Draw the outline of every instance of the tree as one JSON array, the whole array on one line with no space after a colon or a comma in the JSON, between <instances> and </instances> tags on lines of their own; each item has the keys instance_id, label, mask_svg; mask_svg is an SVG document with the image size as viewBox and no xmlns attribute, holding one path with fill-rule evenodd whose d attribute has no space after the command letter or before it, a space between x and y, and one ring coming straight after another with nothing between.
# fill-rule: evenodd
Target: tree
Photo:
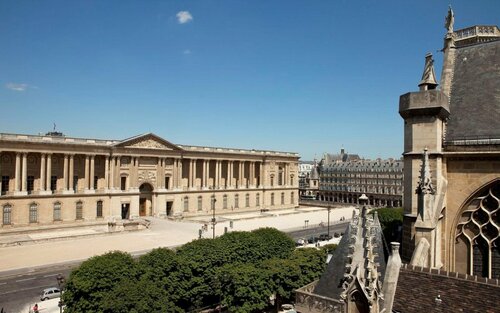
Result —
<instances>
[{"instance_id":1,"label":"tree","mask_svg":"<svg viewBox=\"0 0 500 313\"><path fill-rule=\"evenodd\" d=\"M278 258L288 258L295 249L295 242L286 234L274 228L260 228L251 232L259 239L260 245L260 249L262 252L261 259Z\"/></svg>"},{"instance_id":2,"label":"tree","mask_svg":"<svg viewBox=\"0 0 500 313\"><path fill-rule=\"evenodd\" d=\"M326 252L323 250L319 250L315 248L301 248L294 251L290 259L300 266L301 272L300 278L298 282L299 285L302 286L312 282L320 277L325 270L326 266Z\"/></svg>"},{"instance_id":3,"label":"tree","mask_svg":"<svg viewBox=\"0 0 500 313\"><path fill-rule=\"evenodd\" d=\"M220 282L221 289L222 303L227 306L229 311L235 313L248 313L260 311L267 307L273 291L269 284L269 273L261 268L257 268L254 264L244 263L227 264L219 269L217 278Z\"/></svg>"},{"instance_id":4,"label":"tree","mask_svg":"<svg viewBox=\"0 0 500 313\"><path fill-rule=\"evenodd\" d=\"M93 257L84 262L76 269L71 273L66 285L63 295L63 300L66 306L65 312L70 313L99 312L103 311L104 303L108 300L110 294L116 286L125 283L132 285L136 285L138 278L137 264L128 253L116 251L99 256Z\"/></svg>"},{"instance_id":5,"label":"tree","mask_svg":"<svg viewBox=\"0 0 500 313\"><path fill-rule=\"evenodd\" d=\"M377 212L378 216L386 242L389 243L393 241L401 242L401 229L403 221L403 208L381 208L377 209L373 209L370 213Z\"/></svg>"},{"instance_id":6,"label":"tree","mask_svg":"<svg viewBox=\"0 0 500 313\"><path fill-rule=\"evenodd\" d=\"M285 300L291 300L295 297L293 291L302 286L300 285L301 277L301 269L299 264L294 260L273 258L262 262L261 268L268 272L270 286L273 292L276 296L277 308Z\"/></svg>"}]
</instances>

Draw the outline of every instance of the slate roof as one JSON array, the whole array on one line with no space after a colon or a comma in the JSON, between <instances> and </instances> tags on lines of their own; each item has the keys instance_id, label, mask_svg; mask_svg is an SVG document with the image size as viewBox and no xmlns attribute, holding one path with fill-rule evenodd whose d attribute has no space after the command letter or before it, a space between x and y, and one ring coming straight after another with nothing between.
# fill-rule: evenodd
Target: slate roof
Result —
<instances>
[{"instance_id":1,"label":"slate roof","mask_svg":"<svg viewBox=\"0 0 500 313\"><path fill-rule=\"evenodd\" d=\"M468 139L500 139L500 40L456 48L450 99L450 118L447 124L445 142Z\"/></svg>"}]
</instances>

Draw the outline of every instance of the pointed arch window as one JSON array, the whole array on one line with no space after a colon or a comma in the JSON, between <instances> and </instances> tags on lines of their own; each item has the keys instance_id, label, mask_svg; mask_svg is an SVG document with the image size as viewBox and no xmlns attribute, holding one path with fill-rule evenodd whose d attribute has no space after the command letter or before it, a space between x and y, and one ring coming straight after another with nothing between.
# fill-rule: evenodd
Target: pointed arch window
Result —
<instances>
[{"instance_id":1,"label":"pointed arch window","mask_svg":"<svg viewBox=\"0 0 500 313\"><path fill-rule=\"evenodd\" d=\"M500 181L497 181L485 190L477 194L466 206L457 225L456 233L455 258L457 270L458 271L493 279L500 279Z\"/></svg>"}]
</instances>

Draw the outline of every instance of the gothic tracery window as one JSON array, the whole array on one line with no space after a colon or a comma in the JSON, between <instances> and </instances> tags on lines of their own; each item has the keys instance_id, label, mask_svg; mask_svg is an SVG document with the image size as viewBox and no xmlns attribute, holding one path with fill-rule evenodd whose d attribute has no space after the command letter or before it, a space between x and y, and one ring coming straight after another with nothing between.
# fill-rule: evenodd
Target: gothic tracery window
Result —
<instances>
[{"instance_id":1,"label":"gothic tracery window","mask_svg":"<svg viewBox=\"0 0 500 313\"><path fill-rule=\"evenodd\" d=\"M499 232L500 228L500 181L497 181L484 191L480 193L470 201L463 212L457 225L456 246L455 258L458 270L465 270L468 274L491 278L500 278L500 236Z\"/></svg>"}]
</instances>

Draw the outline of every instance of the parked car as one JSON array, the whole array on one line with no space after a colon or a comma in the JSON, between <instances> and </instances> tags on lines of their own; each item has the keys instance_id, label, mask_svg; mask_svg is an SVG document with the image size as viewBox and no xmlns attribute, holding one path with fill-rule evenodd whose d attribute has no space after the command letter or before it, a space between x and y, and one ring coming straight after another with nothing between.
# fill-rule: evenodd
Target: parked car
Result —
<instances>
[{"instance_id":1,"label":"parked car","mask_svg":"<svg viewBox=\"0 0 500 313\"><path fill-rule=\"evenodd\" d=\"M312 236L308 238L307 241L309 244L315 243L320 240L319 239L319 238L314 236Z\"/></svg>"},{"instance_id":2,"label":"parked car","mask_svg":"<svg viewBox=\"0 0 500 313\"><path fill-rule=\"evenodd\" d=\"M319 236L319 240L324 241L332 239L332 236L327 234L322 234Z\"/></svg>"},{"instance_id":3,"label":"parked car","mask_svg":"<svg viewBox=\"0 0 500 313\"><path fill-rule=\"evenodd\" d=\"M334 235L335 238L337 238L341 236L341 234L337 232L335 232Z\"/></svg>"},{"instance_id":4,"label":"parked car","mask_svg":"<svg viewBox=\"0 0 500 313\"><path fill-rule=\"evenodd\" d=\"M278 312L279 313L297 313L293 304L283 304Z\"/></svg>"},{"instance_id":5,"label":"parked car","mask_svg":"<svg viewBox=\"0 0 500 313\"><path fill-rule=\"evenodd\" d=\"M296 241L295 245L296 243L296 246L302 246L306 244L307 243L305 239L304 238L300 238Z\"/></svg>"},{"instance_id":6,"label":"parked car","mask_svg":"<svg viewBox=\"0 0 500 313\"><path fill-rule=\"evenodd\" d=\"M51 287L53 288L48 288L43 290L41 295L40 297L41 301L48 300L46 299L51 299L60 297L60 292L59 288L55 287Z\"/></svg>"}]
</instances>

